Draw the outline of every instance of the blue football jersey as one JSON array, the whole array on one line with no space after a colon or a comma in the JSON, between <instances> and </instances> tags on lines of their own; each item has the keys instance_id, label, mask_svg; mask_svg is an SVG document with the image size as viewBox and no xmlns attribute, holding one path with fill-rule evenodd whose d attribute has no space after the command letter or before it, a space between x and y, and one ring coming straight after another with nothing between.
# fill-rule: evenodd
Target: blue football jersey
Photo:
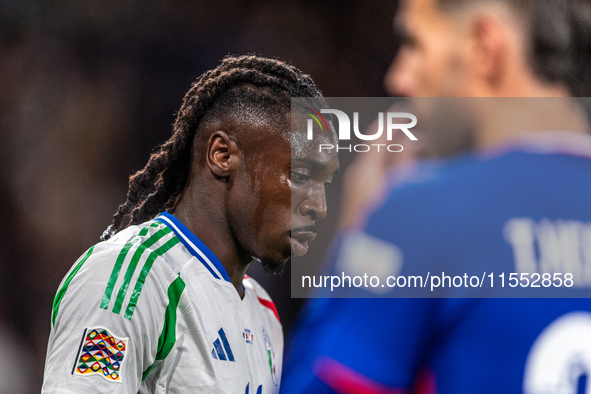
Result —
<instances>
[{"instance_id":1,"label":"blue football jersey","mask_svg":"<svg viewBox=\"0 0 591 394\"><path fill-rule=\"evenodd\" d=\"M591 298L484 298L315 298L307 302L288 349L282 393L399 393L412 388L440 393L570 393L591 393ZM452 265L476 272L508 272L573 273L575 287L591 288L591 135L563 136L556 134L558 140L571 142L547 144L533 141L495 154L470 154L442 166L435 177L425 182L405 185L392 191L387 201L370 218L365 233L396 246L403 257L401 273L415 272L417 267L433 267L438 261L443 269ZM342 244L332 255L327 272L334 273ZM429 377L429 382L417 388L417 375Z\"/></svg>"}]
</instances>

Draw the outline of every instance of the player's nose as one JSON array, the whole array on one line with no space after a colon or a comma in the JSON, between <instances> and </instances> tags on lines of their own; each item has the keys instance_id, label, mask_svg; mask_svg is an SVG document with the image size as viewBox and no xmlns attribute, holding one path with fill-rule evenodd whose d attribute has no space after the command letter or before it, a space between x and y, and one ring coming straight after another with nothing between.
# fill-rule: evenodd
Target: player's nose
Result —
<instances>
[{"instance_id":1,"label":"player's nose","mask_svg":"<svg viewBox=\"0 0 591 394\"><path fill-rule=\"evenodd\" d=\"M401 48L393 60L384 78L384 85L388 95L400 97L410 97L414 95L414 76L413 69L411 66L411 55L403 48Z\"/></svg>"},{"instance_id":2,"label":"player's nose","mask_svg":"<svg viewBox=\"0 0 591 394\"><path fill-rule=\"evenodd\" d=\"M300 206L300 213L304 216L309 216L313 220L320 220L325 218L327 214L327 207L326 196L325 192L324 187L318 187L313 190L309 193L307 197Z\"/></svg>"}]
</instances>

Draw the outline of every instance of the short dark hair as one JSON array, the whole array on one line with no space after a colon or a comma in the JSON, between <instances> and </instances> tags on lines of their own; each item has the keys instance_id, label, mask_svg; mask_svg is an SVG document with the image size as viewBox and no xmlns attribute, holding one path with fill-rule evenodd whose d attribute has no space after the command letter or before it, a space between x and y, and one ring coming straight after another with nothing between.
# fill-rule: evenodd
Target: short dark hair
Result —
<instances>
[{"instance_id":1,"label":"short dark hair","mask_svg":"<svg viewBox=\"0 0 591 394\"><path fill-rule=\"evenodd\" d=\"M529 38L528 53L529 63L536 76L541 80L553 83L560 83L567 86L573 96L586 97L591 95L591 2L587 0L438 0L439 8L445 11L480 2L497 2L506 4L516 11L521 19L525 21Z\"/></svg>"},{"instance_id":2,"label":"short dark hair","mask_svg":"<svg viewBox=\"0 0 591 394\"><path fill-rule=\"evenodd\" d=\"M253 56L227 56L218 67L201 75L186 94L173 126L173 133L170 139L160 146L158 150L151 155L145 167L130 177L127 199L118 209L113 218L112 223L102 235L101 240L108 239L123 226L123 219L130 217L127 226L141 223L174 206L177 198L184 188L189 176L193 143L195 136L201 127L212 121L234 117L263 116L267 119L278 119L291 111L291 97L312 97L324 104L324 98L310 76L303 73L296 68L281 61Z\"/></svg>"}]
</instances>

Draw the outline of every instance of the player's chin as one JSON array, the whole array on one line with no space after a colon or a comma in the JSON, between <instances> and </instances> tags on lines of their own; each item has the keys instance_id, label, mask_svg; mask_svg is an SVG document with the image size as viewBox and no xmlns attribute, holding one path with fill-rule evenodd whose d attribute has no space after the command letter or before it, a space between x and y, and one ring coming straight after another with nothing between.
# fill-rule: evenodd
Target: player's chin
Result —
<instances>
[{"instance_id":1,"label":"player's chin","mask_svg":"<svg viewBox=\"0 0 591 394\"><path fill-rule=\"evenodd\" d=\"M289 244L283 243L280 248L275 248L262 256L259 257L263 269L266 273L275 274L279 274L283 272L291 256L291 249Z\"/></svg>"},{"instance_id":2,"label":"player's chin","mask_svg":"<svg viewBox=\"0 0 591 394\"><path fill-rule=\"evenodd\" d=\"M286 259L278 259L270 257L263 257L259 258L259 260L264 272L268 274L275 274L273 275L281 274L284 270L289 260L289 255Z\"/></svg>"}]
</instances>

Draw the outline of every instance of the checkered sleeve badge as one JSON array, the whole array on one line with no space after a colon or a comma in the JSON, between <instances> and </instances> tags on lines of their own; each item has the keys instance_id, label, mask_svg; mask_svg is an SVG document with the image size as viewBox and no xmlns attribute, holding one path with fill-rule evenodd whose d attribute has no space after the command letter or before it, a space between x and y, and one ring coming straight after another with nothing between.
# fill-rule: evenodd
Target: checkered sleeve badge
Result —
<instances>
[{"instance_id":1,"label":"checkered sleeve badge","mask_svg":"<svg viewBox=\"0 0 591 394\"><path fill-rule=\"evenodd\" d=\"M88 328L84 331L76 357L73 369L72 374L87 376L96 374L111 382L122 382L121 370L126 354L128 338L120 338L115 336L105 328Z\"/></svg>"}]
</instances>

